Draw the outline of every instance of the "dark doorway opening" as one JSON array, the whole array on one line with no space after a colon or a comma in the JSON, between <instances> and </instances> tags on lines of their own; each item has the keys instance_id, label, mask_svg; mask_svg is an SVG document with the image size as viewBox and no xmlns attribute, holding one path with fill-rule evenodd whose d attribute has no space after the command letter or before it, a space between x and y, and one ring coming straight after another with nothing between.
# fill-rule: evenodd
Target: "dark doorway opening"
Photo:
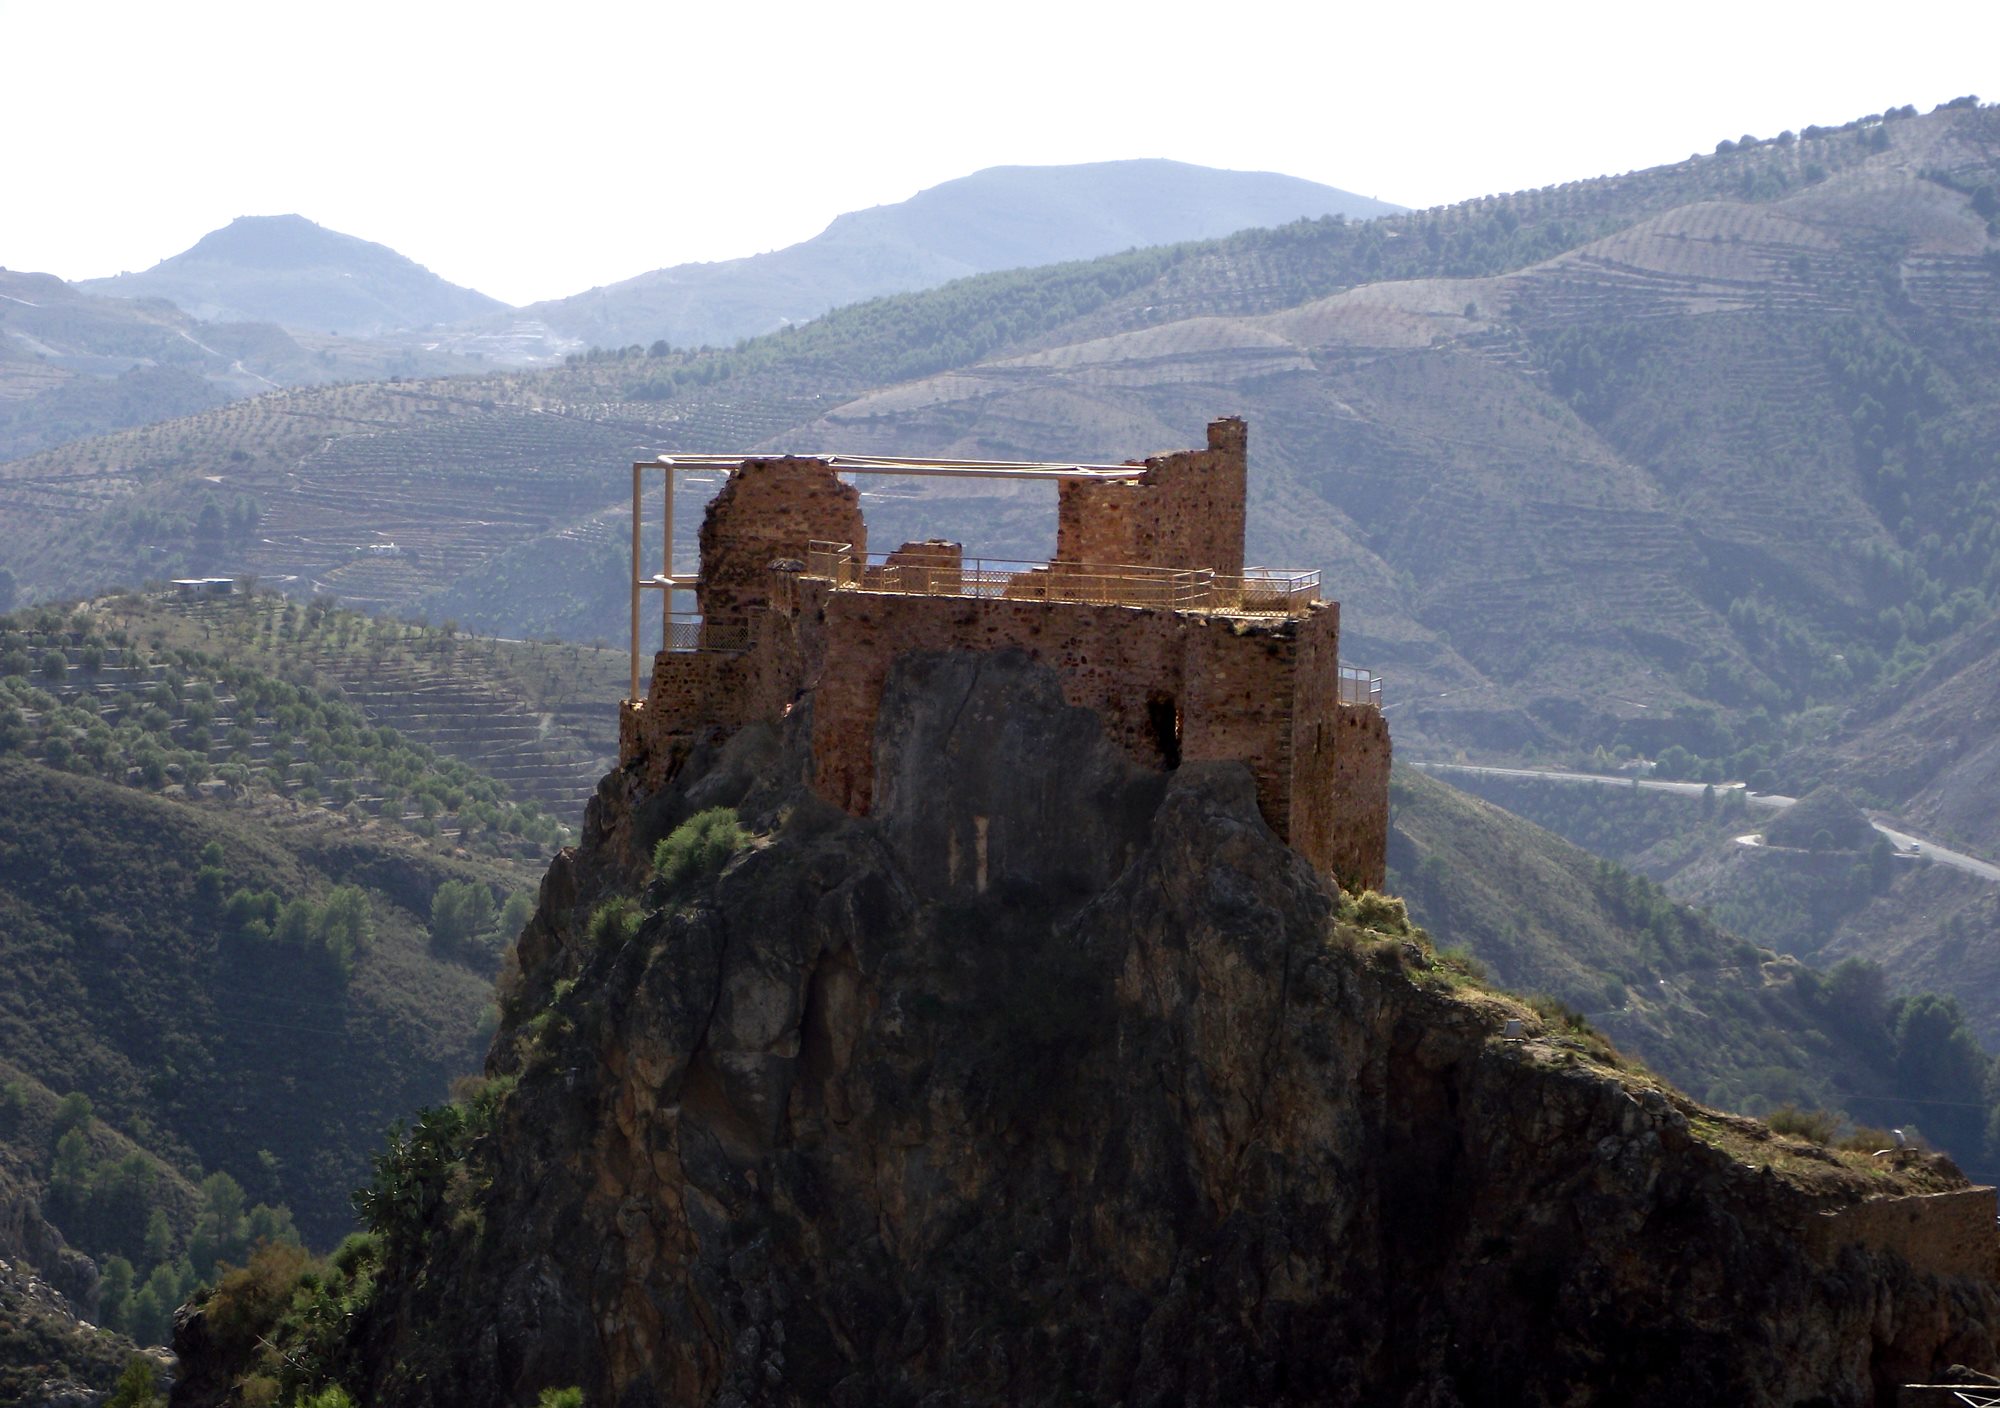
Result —
<instances>
[{"instance_id":1,"label":"dark doorway opening","mask_svg":"<svg viewBox=\"0 0 2000 1408\"><path fill-rule=\"evenodd\" d=\"M1176 699L1173 695L1156 690L1148 697L1147 714L1153 741L1165 767L1170 770L1177 768L1181 761L1182 720Z\"/></svg>"}]
</instances>

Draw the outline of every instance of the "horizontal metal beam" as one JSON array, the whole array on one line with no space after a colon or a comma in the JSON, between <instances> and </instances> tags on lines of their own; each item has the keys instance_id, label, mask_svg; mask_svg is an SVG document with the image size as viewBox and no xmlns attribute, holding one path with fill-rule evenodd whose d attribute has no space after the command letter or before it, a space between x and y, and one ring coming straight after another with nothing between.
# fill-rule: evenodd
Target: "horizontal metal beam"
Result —
<instances>
[{"instance_id":1,"label":"horizontal metal beam","mask_svg":"<svg viewBox=\"0 0 2000 1408\"><path fill-rule=\"evenodd\" d=\"M1146 466L1050 462L965 460L841 455L787 456L756 454L674 454L635 463L635 470L655 468L670 472L732 470L747 462L787 458L816 460L839 473L1013 479L1133 480L1146 474Z\"/></svg>"}]
</instances>

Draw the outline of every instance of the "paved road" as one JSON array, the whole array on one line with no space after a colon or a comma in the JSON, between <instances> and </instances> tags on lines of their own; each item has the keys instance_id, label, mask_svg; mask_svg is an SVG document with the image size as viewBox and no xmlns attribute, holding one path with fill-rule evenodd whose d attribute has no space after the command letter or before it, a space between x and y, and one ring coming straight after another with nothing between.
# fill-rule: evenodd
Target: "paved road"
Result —
<instances>
[{"instance_id":1,"label":"paved road","mask_svg":"<svg viewBox=\"0 0 2000 1408\"><path fill-rule=\"evenodd\" d=\"M1965 872L2000 885L2000 867L1901 829L1887 813L1869 813L1869 820L1874 829L1902 850L1920 853L1935 863ZM1423 770L1630 788L1635 785L1633 777L1546 770L1416 761L1413 765ZM1769 810L1782 810L1794 805L1797 799L1785 795L1752 792L1741 782L1712 784L1717 794L1740 790L1748 805ZM1636 784L1641 789L1700 796L1710 784L1638 778Z\"/></svg>"},{"instance_id":2,"label":"paved road","mask_svg":"<svg viewBox=\"0 0 2000 1408\"><path fill-rule=\"evenodd\" d=\"M1629 775L1586 774L1551 770L1472 765L1419 761L1412 766L1431 771L1453 771L1482 775L1632 788L1635 780ZM1638 778L1637 786L1643 789L1663 791L1700 797L1710 784ZM1747 790L1742 783L1714 784L1717 794L1732 789ZM1748 794L1754 802L1760 794ZM1783 799L1783 804L1788 805L1792 799Z\"/></svg>"},{"instance_id":3,"label":"paved road","mask_svg":"<svg viewBox=\"0 0 2000 1408\"><path fill-rule=\"evenodd\" d=\"M1871 815L1870 820L1875 829L1903 849L1921 848L1922 854L1938 864L1964 871L1995 883L2000 883L2000 867L1892 827L1879 817Z\"/></svg>"}]
</instances>

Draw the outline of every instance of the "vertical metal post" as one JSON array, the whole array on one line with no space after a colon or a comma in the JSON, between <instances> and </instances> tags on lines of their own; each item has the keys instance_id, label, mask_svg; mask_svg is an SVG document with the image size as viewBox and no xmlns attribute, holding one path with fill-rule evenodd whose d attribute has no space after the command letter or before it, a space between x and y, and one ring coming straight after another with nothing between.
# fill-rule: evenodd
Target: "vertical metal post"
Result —
<instances>
[{"instance_id":1,"label":"vertical metal post","mask_svg":"<svg viewBox=\"0 0 2000 1408\"><path fill-rule=\"evenodd\" d=\"M642 502L641 497L641 464L634 462L632 469L632 542L630 572L630 693L628 698L635 703L639 698L639 657Z\"/></svg>"},{"instance_id":2,"label":"vertical metal post","mask_svg":"<svg viewBox=\"0 0 2000 1408\"><path fill-rule=\"evenodd\" d=\"M660 479L666 486L660 495L660 574L666 578L666 586L660 590L660 650L672 650L674 629L674 466L667 464L660 469Z\"/></svg>"}]
</instances>

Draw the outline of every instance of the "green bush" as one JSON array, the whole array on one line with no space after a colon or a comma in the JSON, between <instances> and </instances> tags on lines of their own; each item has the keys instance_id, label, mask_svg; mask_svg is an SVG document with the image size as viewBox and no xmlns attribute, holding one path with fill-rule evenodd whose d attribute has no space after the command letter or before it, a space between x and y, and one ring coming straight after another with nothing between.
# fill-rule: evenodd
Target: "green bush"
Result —
<instances>
[{"instance_id":1,"label":"green bush","mask_svg":"<svg viewBox=\"0 0 2000 1408\"><path fill-rule=\"evenodd\" d=\"M630 939L637 929L642 916L638 904L629 898L619 897L607 901L594 911L588 925L588 938L593 945L600 948L616 947Z\"/></svg>"},{"instance_id":2,"label":"green bush","mask_svg":"<svg viewBox=\"0 0 2000 1408\"><path fill-rule=\"evenodd\" d=\"M353 1400L339 1385L330 1385L315 1392L304 1395L296 1400L297 1408L353 1408Z\"/></svg>"},{"instance_id":3,"label":"green bush","mask_svg":"<svg viewBox=\"0 0 2000 1408\"><path fill-rule=\"evenodd\" d=\"M1581 1036L1596 1034L1585 1014L1560 998L1545 994L1531 996L1528 1000L1529 1006L1551 1026L1559 1031Z\"/></svg>"},{"instance_id":4,"label":"green bush","mask_svg":"<svg viewBox=\"0 0 2000 1408\"><path fill-rule=\"evenodd\" d=\"M735 812L728 808L714 808L699 813L685 821L655 847L653 862L655 873L671 887L698 881L718 873L731 857L751 844L753 836L741 826Z\"/></svg>"},{"instance_id":5,"label":"green bush","mask_svg":"<svg viewBox=\"0 0 2000 1408\"><path fill-rule=\"evenodd\" d=\"M158 1391L157 1372L154 1362L145 1355L134 1355L128 1362L111 1395L105 1402L105 1408L156 1408L164 1402Z\"/></svg>"},{"instance_id":6,"label":"green bush","mask_svg":"<svg viewBox=\"0 0 2000 1408\"><path fill-rule=\"evenodd\" d=\"M1484 980L1487 976L1487 970L1484 964L1464 946L1453 946L1440 951L1437 956L1439 960L1463 973L1467 977L1474 980Z\"/></svg>"},{"instance_id":7,"label":"green bush","mask_svg":"<svg viewBox=\"0 0 2000 1408\"><path fill-rule=\"evenodd\" d=\"M1408 935L1412 931L1405 902L1398 897L1384 895L1373 890L1367 890L1343 904L1341 917L1351 923L1374 932L1393 935Z\"/></svg>"},{"instance_id":8,"label":"green bush","mask_svg":"<svg viewBox=\"0 0 2000 1408\"><path fill-rule=\"evenodd\" d=\"M1774 1133L1801 1137L1822 1145L1832 1143L1841 1122L1839 1115L1825 1110L1807 1110L1789 1101L1770 1111L1765 1121Z\"/></svg>"}]
</instances>

